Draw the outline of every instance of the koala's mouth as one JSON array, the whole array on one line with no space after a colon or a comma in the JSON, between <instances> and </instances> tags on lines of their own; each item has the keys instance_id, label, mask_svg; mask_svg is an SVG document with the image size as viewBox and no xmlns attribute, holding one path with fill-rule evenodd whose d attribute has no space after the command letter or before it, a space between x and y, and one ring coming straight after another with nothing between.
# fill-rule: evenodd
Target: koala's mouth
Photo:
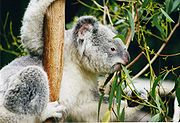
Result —
<instances>
[{"instance_id":1,"label":"koala's mouth","mask_svg":"<svg viewBox=\"0 0 180 123\"><path fill-rule=\"evenodd\" d=\"M121 63L118 63L114 64L111 68L110 73L117 72L115 71L120 71L121 69Z\"/></svg>"}]
</instances>

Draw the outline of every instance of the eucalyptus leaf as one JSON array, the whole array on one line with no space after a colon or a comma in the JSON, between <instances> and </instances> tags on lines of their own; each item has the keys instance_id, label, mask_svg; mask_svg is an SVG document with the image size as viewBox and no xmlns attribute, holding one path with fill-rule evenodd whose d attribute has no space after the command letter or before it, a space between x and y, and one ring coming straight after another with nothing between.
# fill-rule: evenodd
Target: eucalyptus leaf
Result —
<instances>
[{"instance_id":1,"label":"eucalyptus leaf","mask_svg":"<svg viewBox=\"0 0 180 123\"><path fill-rule=\"evenodd\" d=\"M166 9L166 11L169 15L171 13L173 6L173 0L166 0L165 3L166 7L165 5Z\"/></svg>"},{"instance_id":2,"label":"eucalyptus leaf","mask_svg":"<svg viewBox=\"0 0 180 123\"><path fill-rule=\"evenodd\" d=\"M166 107L165 107L164 103L159 95L156 96L158 101L159 107L158 105L159 110L161 110L166 111Z\"/></svg>"},{"instance_id":3,"label":"eucalyptus leaf","mask_svg":"<svg viewBox=\"0 0 180 123\"><path fill-rule=\"evenodd\" d=\"M153 86L151 90L151 94L154 99L156 96L156 88L158 84L162 77L162 75L159 75L154 81Z\"/></svg>"},{"instance_id":4,"label":"eucalyptus leaf","mask_svg":"<svg viewBox=\"0 0 180 123\"><path fill-rule=\"evenodd\" d=\"M103 87L107 85L108 81L109 83L112 78L114 74L115 73L113 73L109 74L109 75L105 81Z\"/></svg>"},{"instance_id":5,"label":"eucalyptus leaf","mask_svg":"<svg viewBox=\"0 0 180 123\"><path fill-rule=\"evenodd\" d=\"M98 105L98 122L100 118L100 116L99 118L100 114L100 110L101 106L104 96L104 94L103 94L101 95L100 96L100 97Z\"/></svg>"},{"instance_id":6,"label":"eucalyptus leaf","mask_svg":"<svg viewBox=\"0 0 180 123\"><path fill-rule=\"evenodd\" d=\"M160 9L163 14L169 21L174 23L174 22L168 14L161 8Z\"/></svg>"},{"instance_id":7,"label":"eucalyptus leaf","mask_svg":"<svg viewBox=\"0 0 180 123\"><path fill-rule=\"evenodd\" d=\"M155 15L154 15L152 23L153 23L163 36L167 36L166 35L163 29L159 23L161 22L159 22L160 20L158 18L159 15L157 14Z\"/></svg>"},{"instance_id":8,"label":"eucalyptus leaf","mask_svg":"<svg viewBox=\"0 0 180 123\"><path fill-rule=\"evenodd\" d=\"M120 19L114 24L117 25L118 25L125 22L125 20L124 19Z\"/></svg>"},{"instance_id":9,"label":"eucalyptus leaf","mask_svg":"<svg viewBox=\"0 0 180 123\"><path fill-rule=\"evenodd\" d=\"M133 40L135 32L135 27L133 18L131 13L128 9L127 12L128 12L129 24L130 24L132 37L131 36L132 40Z\"/></svg>"},{"instance_id":10,"label":"eucalyptus leaf","mask_svg":"<svg viewBox=\"0 0 180 123\"><path fill-rule=\"evenodd\" d=\"M160 113L158 113L152 117L150 121L151 122L156 122L161 121L161 117L162 117Z\"/></svg>"},{"instance_id":11,"label":"eucalyptus leaf","mask_svg":"<svg viewBox=\"0 0 180 123\"><path fill-rule=\"evenodd\" d=\"M125 108L123 108L121 112L120 119L121 122L123 122L125 118Z\"/></svg>"},{"instance_id":12,"label":"eucalyptus leaf","mask_svg":"<svg viewBox=\"0 0 180 123\"><path fill-rule=\"evenodd\" d=\"M109 110L110 110L113 102L114 94L116 89L117 81L117 75L116 77L115 75L114 80L112 84L111 91L110 89L109 102Z\"/></svg>"},{"instance_id":13,"label":"eucalyptus leaf","mask_svg":"<svg viewBox=\"0 0 180 123\"><path fill-rule=\"evenodd\" d=\"M178 7L180 10L180 0L175 0L173 3L173 8L172 6L171 12L174 12Z\"/></svg>"},{"instance_id":14,"label":"eucalyptus leaf","mask_svg":"<svg viewBox=\"0 0 180 123\"><path fill-rule=\"evenodd\" d=\"M124 35L120 34L118 34L113 38L120 38L124 43L125 39Z\"/></svg>"},{"instance_id":15,"label":"eucalyptus leaf","mask_svg":"<svg viewBox=\"0 0 180 123\"><path fill-rule=\"evenodd\" d=\"M110 121L111 111L107 110L109 111L106 111L102 119L102 122L107 123Z\"/></svg>"},{"instance_id":16,"label":"eucalyptus leaf","mask_svg":"<svg viewBox=\"0 0 180 123\"><path fill-rule=\"evenodd\" d=\"M121 90L121 84L119 84L117 88L116 96L117 110L118 118L120 118L120 109L122 96L122 90L121 92L122 88Z\"/></svg>"},{"instance_id":17,"label":"eucalyptus leaf","mask_svg":"<svg viewBox=\"0 0 180 123\"><path fill-rule=\"evenodd\" d=\"M144 2L142 2L142 7L145 8L147 8L145 7L149 4L150 0L144 0Z\"/></svg>"},{"instance_id":18,"label":"eucalyptus leaf","mask_svg":"<svg viewBox=\"0 0 180 123\"><path fill-rule=\"evenodd\" d=\"M127 78L130 82L130 83L133 87L133 89L137 92L138 92L134 85L132 81L132 79L129 74L129 72L126 67L125 68L122 64L121 66L124 72L127 77Z\"/></svg>"}]
</instances>

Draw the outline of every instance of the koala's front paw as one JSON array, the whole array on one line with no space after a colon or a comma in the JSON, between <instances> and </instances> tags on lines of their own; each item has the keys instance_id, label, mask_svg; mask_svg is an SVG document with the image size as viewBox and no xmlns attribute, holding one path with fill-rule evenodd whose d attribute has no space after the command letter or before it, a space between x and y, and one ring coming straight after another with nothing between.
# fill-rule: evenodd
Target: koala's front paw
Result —
<instances>
[{"instance_id":1,"label":"koala's front paw","mask_svg":"<svg viewBox=\"0 0 180 123\"><path fill-rule=\"evenodd\" d=\"M46 73L42 70L42 68L35 66L28 66L18 73L12 77L11 78L9 81L9 85L7 90L5 94L4 103L4 105L9 111L20 114L29 114L34 115L41 114L41 113L44 109L46 106L48 102L49 94L48 81Z\"/></svg>"},{"instance_id":2,"label":"koala's front paw","mask_svg":"<svg viewBox=\"0 0 180 123\"><path fill-rule=\"evenodd\" d=\"M54 102L52 102L48 103L48 104L46 108L42 113L40 118L42 122L43 121L44 121L48 119L53 118L57 121L61 121L61 120L66 118L67 114L67 110L66 107L60 104L56 101Z\"/></svg>"}]
</instances>

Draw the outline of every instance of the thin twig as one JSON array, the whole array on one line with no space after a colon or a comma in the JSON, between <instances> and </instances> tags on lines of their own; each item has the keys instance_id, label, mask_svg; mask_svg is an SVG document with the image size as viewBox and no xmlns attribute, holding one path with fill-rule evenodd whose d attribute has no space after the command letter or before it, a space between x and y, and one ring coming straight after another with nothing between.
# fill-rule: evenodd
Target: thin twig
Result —
<instances>
[{"instance_id":1,"label":"thin twig","mask_svg":"<svg viewBox=\"0 0 180 123\"><path fill-rule=\"evenodd\" d=\"M136 0L118 0L116 1L127 2L136 2Z\"/></svg>"},{"instance_id":2,"label":"thin twig","mask_svg":"<svg viewBox=\"0 0 180 123\"><path fill-rule=\"evenodd\" d=\"M107 6L105 6L105 10L106 8L108 18L111 25L113 26L113 24L112 20L110 16L109 10Z\"/></svg>"},{"instance_id":3,"label":"thin twig","mask_svg":"<svg viewBox=\"0 0 180 123\"><path fill-rule=\"evenodd\" d=\"M104 6L103 18L103 24L106 25L107 24L106 19L107 12L105 7Z\"/></svg>"},{"instance_id":4,"label":"thin twig","mask_svg":"<svg viewBox=\"0 0 180 123\"><path fill-rule=\"evenodd\" d=\"M132 29L128 28L127 37L126 35L125 43L128 50L128 46L129 47L132 35L131 30Z\"/></svg>"},{"instance_id":5,"label":"thin twig","mask_svg":"<svg viewBox=\"0 0 180 123\"><path fill-rule=\"evenodd\" d=\"M160 37L156 35L151 32L145 30L144 32L162 41L164 40Z\"/></svg>"},{"instance_id":6,"label":"thin twig","mask_svg":"<svg viewBox=\"0 0 180 123\"><path fill-rule=\"evenodd\" d=\"M79 3L91 9L99 11L98 10L104 11L102 9L93 7L85 3L80 0L77 0Z\"/></svg>"},{"instance_id":7,"label":"thin twig","mask_svg":"<svg viewBox=\"0 0 180 123\"><path fill-rule=\"evenodd\" d=\"M126 66L128 68L132 66L144 53L143 50L142 52L137 55L139 56L136 56L136 58Z\"/></svg>"},{"instance_id":8,"label":"thin twig","mask_svg":"<svg viewBox=\"0 0 180 123\"><path fill-rule=\"evenodd\" d=\"M127 49L128 48L130 44L132 37L131 28L128 28L128 30L125 42L126 44ZM132 16L135 24L136 20L137 22L138 16L137 18L138 14L137 12L135 15L134 10L134 3L132 6Z\"/></svg>"},{"instance_id":9,"label":"thin twig","mask_svg":"<svg viewBox=\"0 0 180 123\"><path fill-rule=\"evenodd\" d=\"M7 53L12 54L16 56L19 56L20 54L20 53L10 50L4 49L1 47L0 46L0 51L3 51Z\"/></svg>"},{"instance_id":10,"label":"thin twig","mask_svg":"<svg viewBox=\"0 0 180 123\"><path fill-rule=\"evenodd\" d=\"M171 57L180 55L180 53L168 54L161 54L153 53L156 54L159 56Z\"/></svg>"},{"instance_id":11,"label":"thin twig","mask_svg":"<svg viewBox=\"0 0 180 123\"><path fill-rule=\"evenodd\" d=\"M137 78L141 75L149 68L150 64L152 64L156 59L159 55L160 53L164 48L172 36L174 32L177 28L179 25L179 21L174 27L172 31L171 32L168 37L162 45L158 51L156 55L155 53L155 56L151 59L150 63L147 64L140 72L135 75L132 79L133 80Z\"/></svg>"},{"instance_id":12,"label":"thin twig","mask_svg":"<svg viewBox=\"0 0 180 123\"><path fill-rule=\"evenodd\" d=\"M99 4L94 0L92 0L95 5L100 8L104 9L104 7Z\"/></svg>"}]
</instances>

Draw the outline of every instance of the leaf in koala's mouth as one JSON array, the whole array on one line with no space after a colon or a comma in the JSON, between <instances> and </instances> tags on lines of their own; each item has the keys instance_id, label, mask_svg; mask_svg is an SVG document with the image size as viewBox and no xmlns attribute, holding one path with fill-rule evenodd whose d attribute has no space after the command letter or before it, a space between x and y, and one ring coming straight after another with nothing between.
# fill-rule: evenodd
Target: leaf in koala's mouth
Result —
<instances>
[{"instance_id":1,"label":"leaf in koala's mouth","mask_svg":"<svg viewBox=\"0 0 180 123\"><path fill-rule=\"evenodd\" d=\"M121 69L121 64L119 63L114 64L111 68L110 73L112 73L116 71L120 71Z\"/></svg>"},{"instance_id":2,"label":"leaf in koala's mouth","mask_svg":"<svg viewBox=\"0 0 180 123\"><path fill-rule=\"evenodd\" d=\"M105 87L107 84L112 78L114 74L115 73L113 73L109 74L109 75L104 83L103 87Z\"/></svg>"}]
</instances>

